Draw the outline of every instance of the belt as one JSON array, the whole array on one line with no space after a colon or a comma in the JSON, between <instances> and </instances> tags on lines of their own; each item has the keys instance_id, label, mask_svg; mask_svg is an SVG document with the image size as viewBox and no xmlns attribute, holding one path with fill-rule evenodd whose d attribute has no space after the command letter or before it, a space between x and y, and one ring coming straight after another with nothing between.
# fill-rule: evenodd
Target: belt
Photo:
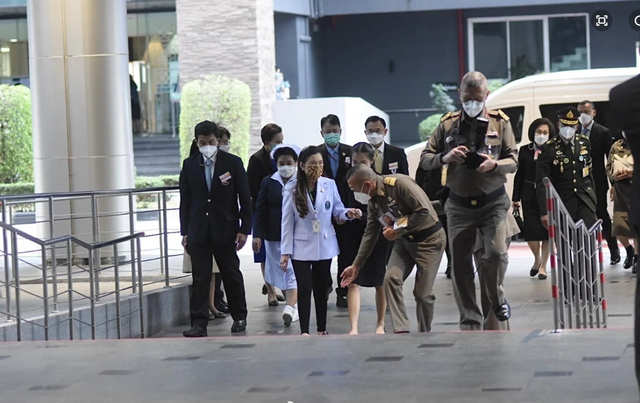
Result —
<instances>
[{"instance_id":1,"label":"belt","mask_svg":"<svg viewBox=\"0 0 640 403\"><path fill-rule=\"evenodd\" d=\"M421 242L425 240L430 236L434 234L442 228L442 224L438 221L435 225L427 229L414 233L405 235L406 240L409 242L415 242L413 243Z\"/></svg>"},{"instance_id":2,"label":"belt","mask_svg":"<svg viewBox=\"0 0 640 403\"><path fill-rule=\"evenodd\" d=\"M481 208L487 204L498 199L498 198L507 193L503 185L502 187L488 194L482 196L474 197L465 197L458 195L451 191L448 197L456 203L468 208L475 209Z\"/></svg>"}]
</instances>

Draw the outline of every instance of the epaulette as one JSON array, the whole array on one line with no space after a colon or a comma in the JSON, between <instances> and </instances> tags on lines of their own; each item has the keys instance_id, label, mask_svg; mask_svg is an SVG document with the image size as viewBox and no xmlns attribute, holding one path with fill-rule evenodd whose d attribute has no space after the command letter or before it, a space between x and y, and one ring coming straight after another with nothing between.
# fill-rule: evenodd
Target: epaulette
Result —
<instances>
[{"instance_id":1,"label":"epaulette","mask_svg":"<svg viewBox=\"0 0 640 403\"><path fill-rule=\"evenodd\" d=\"M550 145L558 142L558 138L556 135L545 142L544 145Z\"/></svg>"},{"instance_id":2,"label":"epaulette","mask_svg":"<svg viewBox=\"0 0 640 403\"><path fill-rule=\"evenodd\" d=\"M589 137L586 136L580 133L578 133L576 134L576 138L578 138L584 140L590 140Z\"/></svg>"},{"instance_id":3,"label":"epaulette","mask_svg":"<svg viewBox=\"0 0 640 403\"><path fill-rule=\"evenodd\" d=\"M489 111L489 114L490 116L499 117L506 121L509 121L510 119L502 110L498 110L496 111Z\"/></svg>"},{"instance_id":4,"label":"epaulette","mask_svg":"<svg viewBox=\"0 0 640 403\"><path fill-rule=\"evenodd\" d=\"M460 112L447 112L446 114L441 117L440 121L441 123L452 118L454 118L460 115Z\"/></svg>"},{"instance_id":5,"label":"epaulette","mask_svg":"<svg viewBox=\"0 0 640 403\"><path fill-rule=\"evenodd\" d=\"M383 177L383 182L385 185L394 186L395 186L397 179L398 178L392 177L385 177L384 179Z\"/></svg>"}]
</instances>

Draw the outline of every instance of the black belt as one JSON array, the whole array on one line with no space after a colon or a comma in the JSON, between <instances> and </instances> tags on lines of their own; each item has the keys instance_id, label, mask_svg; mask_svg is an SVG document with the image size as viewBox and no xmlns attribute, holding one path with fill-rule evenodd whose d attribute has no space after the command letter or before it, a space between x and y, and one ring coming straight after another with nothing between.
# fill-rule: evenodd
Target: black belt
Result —
<instances>
[{"instance_id":1,"label":"black belt","mask_svg":"<svg viewBox=\"0 0 640 403\"><path fill-rule=\"evenodd\" d=\"M468 208L474 209L478 209L483 207L489 203L496 200L506 193L504 186L488 194L482 196L474 197L466 197L460 196L454 193L455 192L450 192L449 197L452 200L456 203Z\"/></svg>"},{"instance_id":2,"label":"black belt","mask_svg":"<svg viewBox=\"0 0 640 403\"><path fill-rule=\"evenodd\" d=\"M434 234L442 228L442 224L438 221L435 225L427 229L414 233L405 235L406 240L410 242L421 242L425 240L430 236Z\"/></svg>"}]
</instances>

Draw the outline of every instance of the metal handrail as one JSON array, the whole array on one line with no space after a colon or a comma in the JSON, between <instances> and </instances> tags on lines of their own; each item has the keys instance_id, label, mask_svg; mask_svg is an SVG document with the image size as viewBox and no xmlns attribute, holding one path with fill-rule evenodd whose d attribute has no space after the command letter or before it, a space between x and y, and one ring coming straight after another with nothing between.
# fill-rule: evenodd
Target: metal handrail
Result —
<instances>
[{"instance_id":1,"label":"metal handrail","mask_svg":"<svg viewBox=\"0 0 640 403\"><path fill-rule=\"evenodd\" d=\"M179 190L179 186L168 186L164 187L144 188L134 188L110 190L83 191L73 192L61 192L37 193L26 195L10 195L0 196L0 204L6 200L16 201L23 200L29 200L54 197L57 198L77 198L93 196L118 195L122 195L125 193L147 193L167 191Z\"/></svg>"}]
</instances>

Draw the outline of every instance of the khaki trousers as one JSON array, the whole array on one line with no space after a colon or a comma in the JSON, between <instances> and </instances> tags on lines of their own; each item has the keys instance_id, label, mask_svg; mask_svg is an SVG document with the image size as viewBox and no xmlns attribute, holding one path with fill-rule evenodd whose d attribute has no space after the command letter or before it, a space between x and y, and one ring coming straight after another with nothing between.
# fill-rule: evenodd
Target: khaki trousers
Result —
<instances>
[{"instance_id":1,"label":"khaki trousers","mask_svg":"<svg viewBox=\"0 0 640 403\"><path fill-rule=\"evenodd\" d=\"M480 231L484 245L484 252L481 259L482 274L485 285L486 296L491 306L500 306L504 301L504 293L499 293L501 273L503 277L508 265L508 258L506 238L507 232L507 215L510 204L509 197L505 194L496 200L478 209L466 208L449 199L445 206L448 223L448 233L452 258L452 276L455 297L460 313L460 330L481 330L484 323L484 317L477 303L473 259L478 229Z\"/></svg>"},{"instance_id":2,"label":"khaki trousers","mask_svg":"<svg viewBox=\"0 0 640 403\"><path fill-rule=\"evenodd\" d=\"M433 287L446 245L446 236L444 230L442 228L422 242L410 242L403 238L397 239L391 254L384 282L385 291L393 326L394 332L409 332L409 321L404 303L403 284L412 271L414 266L417 266L417 270L414 289L414 297L417 305L416 310L419 332L430 332L433 316L435 296L433 292Z\"/></svg>"}]
</instances>

